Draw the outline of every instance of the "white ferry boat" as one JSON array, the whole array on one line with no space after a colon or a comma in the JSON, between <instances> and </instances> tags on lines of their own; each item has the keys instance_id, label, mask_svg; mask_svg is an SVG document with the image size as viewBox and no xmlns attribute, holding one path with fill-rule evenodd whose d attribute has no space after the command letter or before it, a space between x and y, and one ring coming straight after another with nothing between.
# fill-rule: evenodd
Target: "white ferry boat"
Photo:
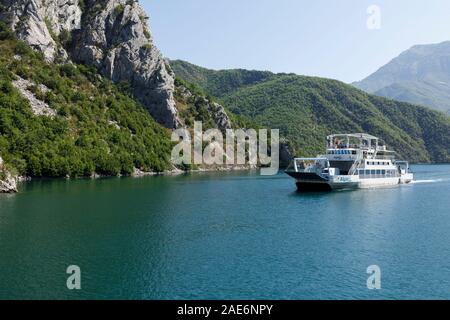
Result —
<instances>
[{"instance_id":1,"label":"white ferry boat","mask_svg":"<svg viewBox=\"0 0 450 320\"><path fill-rule=\"evenodd\" d=\"M390 186L409 183L413 181L413 174L410 170L409 163L405 161L395 161L395 152L387 150L385 145L381 145L378 138L367 134L359 133L354 134L338 134L327 136L328 145L326 155L319 156L316 158L295 158L287 170L286 173L295 179L299 191L328 191L340 189L347 189L368 188L386 186Z\"/></svg>"}]
</instances>

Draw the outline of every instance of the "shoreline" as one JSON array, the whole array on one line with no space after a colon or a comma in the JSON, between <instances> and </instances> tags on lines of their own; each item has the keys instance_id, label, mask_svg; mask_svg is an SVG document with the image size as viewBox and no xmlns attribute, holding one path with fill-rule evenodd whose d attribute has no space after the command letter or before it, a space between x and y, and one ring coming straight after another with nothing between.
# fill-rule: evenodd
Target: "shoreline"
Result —
<instances>
[{"instance_id":1,"label":"shoreline","mask_svg":"<svg viewBox=\"0 0 450 320\"><path fill-rule=\"evenodd\" d=\"M20 193L19 187L24 184L28 182L42 180L42 181L63 180L71 181L80 180L93 180L113 178L142 178L146 177L169 176L175 176L194 173L228 172L251 171L255 171L261 168L254 166L234 166L232 167L202 168L185 171L178 169L168 170L161 172L147 172L136 169L134 173L130 175L104 175L94 174L90 176L78 177L40 177L36 178L23 176L14 177L17 183L17 189L13 192L5 192L2 194L13 194Z\"/></svg>"},{"instance_id":2,"label":"shoreline","mask_svg":"<svg viewBox=\"0 0 450 320\"><path fill-rule=\"evenodd\" d=\"M23 176L15 177L17 184L17 189L13 192L0 192L0 194L13 194L20 193L19 187L25 183L38 180L48 181L53 180L66 180L70 181L81 180L93 180L113 178L142 178L146 177L169 176L175 176L188 174L203 173L226 172L231 172L256 171L262 169L257 166L231 166L229 167L201 168L184 171L180 169L167 170L162 172L148 172L137 170L131 175L102 175L94 174L90 176L78 177L74 178L70 177L40 177L36 178ZM422 166L423 165L450 165L450 163L413 163L412 165ZM280 168L279 171L285 170L287 168Z\"/></svg>"}]
</instances>

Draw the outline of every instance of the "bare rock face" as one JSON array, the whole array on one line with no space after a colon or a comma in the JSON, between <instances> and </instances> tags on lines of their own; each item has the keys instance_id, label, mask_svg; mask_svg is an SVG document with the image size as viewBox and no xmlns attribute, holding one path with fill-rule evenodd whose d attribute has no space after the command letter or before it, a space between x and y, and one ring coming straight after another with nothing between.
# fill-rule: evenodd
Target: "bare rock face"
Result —
<instances>
[{"instance_id":1,"label":"bare rock face","mask_svg":"<svg viewBox=\"0 0 450 320\"><path fill-rule=\"evenodd\" d=\"M189 89L182 85L175 86L177 90L176 93L177 101L187 104L192 103L199 105L205 106L212 119L216 126L219 130L224 131L227 129L232 129L232 122L225 109L223 106L215 102L208 100L208 98L201 96L194 95Z\"/></svg>"},{"instance_id":2,"label":"bare rock face","mask_svg":"<svg viewBox=\"0 0 450 320\"><path fill-rule=\"evenodd\" d=\"M77 62L95 66L101 74L109 78L116 83L125 82L129 83L133 89L134 95L148 110L153 117L160 123L169 128L177 128L180 124L174 98L174 75L167 62L153 43L147 23L148 17L137 1L121 0L109 0L105 1L85 0L86 8L81 25L82 29L74 33L74 46L71 50L73 59Z\"/></svg>"},{"instance_id":3,"label":"bare rock face","mask_svg":"<svg viewBox=\"0 0 450 320\"><path fill-rule=\"evenodd\" d=\"M0 193L12 193L17 192L17 178L12 176L4 167L3 159L0 156Z\"/></svg>"},{"instance_id":4,"label":"bare rock face","mask_svg":"<svg viewBox=\"0 0 450 320\"><path fill-rule=\"evenodd\" d=\"M55 117L57 113L56 110L53 109L45 102L36 97L36 96L29 88L34 86L41 92L45 94L49 90L46 86L42 84L38 86L32 82L28 80L18 77L18 79L12 82L13 86L17 88L24 98L26 98L29 102L33 112L37 116L47 116L51 118Z\"/></svg>"},{"instance_id":5,"label":"bare rock face","mask_svg":"<svg viewBox=\"0 0 450 320\"><path fill-rule=\"evenodd\" d=\"M44 16L46 17L48 22L51 26L52 32L58 36L64 31L70 32L77 29L80 29L81 23L82 11L78 0L41 0L43 3Z\"/></svg>"},{"instance_id":6,"label":"bare rock face","mask_svg":"<svg viewBox=\"0 0 450 320\"><path fill-rule=\"evenodd\" d=\"M208 102L208 110L216 123L217 126L219 130L225 131L226 129L230 129L232 128L232 124L230 119L223 106L217 103L213 102Z\"/></svg>"},{"instance_id":7,"label":"bare rock face","mask_svg":"<svg viewBox=\"0 0 450 320\"><path fill-rule=\"evenodd\" d=\"M81 8L81 0L0 0L0 20L5 21L21 40L43 53L47 61L51 62L58 58L68 61L69 57L77 62L94 66L98 69L101 74L115 82L127 82L133 90L135 96L148 110L151 115L160 123L169 128L177 128L180 124L173 94L174 90L174 75L167 62L153 43L148 26L148 17L143 9L136 0L84 0ZM56 40L62 36L71 37L72 48L63 48Z\"/></svg>"},{"instance_id":8,"label":"bare rock face","mask_svg":"<svg viewBox=\"0 0 450 320\"><path fill-rule=\"evenodd\" d=\"M288 141L284 140L283 140L281 141L280 142L280 154L279 152L280 158L280 166L283 168L285 168L289 166L294 157L294 153Z\"/></svg>"},{"instance_id":9,"label":"bare rock face","mask_svg":"<svg viewBox=\"0 0 450 320\"><path fill-rule=\"evenodd\" d=\"M78 0L1 0L1 6L0 19L6 22L19 38L27 43L35 49L42 52L46 60L51 62L58 56L67 59L67 54L64 49L59 46L53 37L57 36L64 30L69 32L79 27L81 19L81 10L79 6Z\"/></svg>"}]
</instances>

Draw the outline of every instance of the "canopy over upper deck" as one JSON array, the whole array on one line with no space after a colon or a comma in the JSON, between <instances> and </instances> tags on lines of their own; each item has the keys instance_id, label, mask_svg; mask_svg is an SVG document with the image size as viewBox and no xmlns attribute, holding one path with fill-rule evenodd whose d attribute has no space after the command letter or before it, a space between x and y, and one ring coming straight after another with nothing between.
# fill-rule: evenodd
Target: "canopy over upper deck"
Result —
<instances>
[{"instance_id":1,"label":"canopy over upper deck","mask_svg":"<svg viewBox=\"0 0 450 320\"><path fill-rule=\"evenodd\" d=\"M352 138L350 137L357 138L363 140L379 140L379 138L365 133L353 133L351 134L337 134L329 135L327 138L328 140L336 138Z\"/></svg>"},{"instance_id":2,"label":"canopy over upper deck","mask_svg":"<svg viewBox=\"0 0 450 320\"><path fill-rule=\"evenodd\" d=\"M372 148L377 149L379 142L379 138L372 135L367 134L363 133L353 133L349 134L335 134L327 136L328 144L330 148L334 147L341 148L366 148L370 149Z\"/></svg>"}]
</instances>

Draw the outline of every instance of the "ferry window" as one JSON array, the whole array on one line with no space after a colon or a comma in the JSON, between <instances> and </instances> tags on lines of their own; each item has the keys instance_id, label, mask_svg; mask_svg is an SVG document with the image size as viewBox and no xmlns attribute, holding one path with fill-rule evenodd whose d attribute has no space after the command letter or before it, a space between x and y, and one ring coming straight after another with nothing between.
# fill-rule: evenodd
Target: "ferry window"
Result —
<instances>
[{"instance_id":1,"label":"ferry window","mask_svg":"<svg viewBox=\"0 0 450 320\"><path fill-rule=\"evenodd\" d=\"M386 175L386 170L382 170L382 174L381 172L382 175Z\"/></svg>"},{"instance_id":2,"label":"ferry window","mask_svg":"<svg viewBox=\"0 0 450 320\"><path fill-rule=\"evenodd\" d=\"M381 173L381 170L377 170L376 173L378 175L382 174Z\"/></svg>"},{"instance_id":3,"label":"ferry window","mask_svg":"<svg viewBox=\"0 0 450 320\"><path fill-rule=\"evenodd\" d=\"M356 152L356 150L352 150L352 154L354 155L358 154Z\"/></svg>"},{"instance_id":4,"label":"ferry window","mask_svg":"<svg viewBox=\"0 0 450 320\"><path fill-rule=\"evenodd\" d=\"M376 174L376 170L371 170L371 175L375 175Z\"/></svg>"}]
</instances>

